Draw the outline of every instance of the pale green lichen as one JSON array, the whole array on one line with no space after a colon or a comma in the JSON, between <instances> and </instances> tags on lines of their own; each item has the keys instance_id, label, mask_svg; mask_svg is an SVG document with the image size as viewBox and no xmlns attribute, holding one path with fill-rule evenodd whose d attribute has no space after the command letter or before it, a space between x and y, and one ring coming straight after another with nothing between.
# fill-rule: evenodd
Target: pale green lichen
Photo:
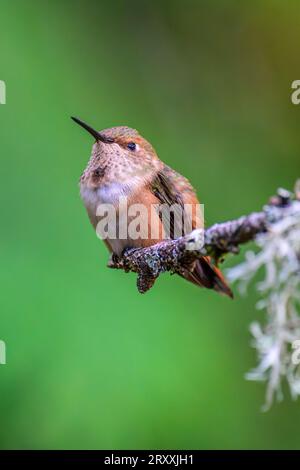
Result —
<instances>
[{"instance_id":1,"label":"pale green lichen","mask_svg":"<svg viewBox=\"0 0 300 470\"><path fill-rule=\"evenodd\" d=\"M293 398L297 398L300 394L300 367L295 348L300 345L297 341L300 340L300 201L295 200L290 206L284 218L270 225L270 229L256 238L256 243L259 249L257 253L251 252L246 253L246 260L228 271L228 280L237 281L241 292L246 293L249 282L261 269L264 273L264 280L256 284L256 288L261 298L257 304L257 309L266 311L265 323L255 322L249 327L253 337L252 343L257 352L259 362L257 366L246 375L247 379L267 382L265 410L271 406L275 396L279 400L283 399L282 388L282 381L286 380Z\"/></svg>"}]
</instances>

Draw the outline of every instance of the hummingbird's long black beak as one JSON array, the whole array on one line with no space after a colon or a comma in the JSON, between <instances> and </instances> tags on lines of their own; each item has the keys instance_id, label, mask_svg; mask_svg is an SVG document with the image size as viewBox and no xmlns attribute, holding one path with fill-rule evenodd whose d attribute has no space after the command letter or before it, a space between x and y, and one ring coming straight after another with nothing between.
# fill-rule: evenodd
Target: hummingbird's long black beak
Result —
<instances>
[{"instance_id":1,"label":"hummingbird's long black beak","mask_svg":"<svg viewBox=\"0 0 300 470\"><path fill-rule=\"evenodd\" d=\"M106 143L113 143L114 141L115 140L102 134L94 129L84 122L78 118L74 117L72 117L70 118L82 127L92 135L96 140L97 141L101 140L99 141Z\"/></svg>"}]
</instances>

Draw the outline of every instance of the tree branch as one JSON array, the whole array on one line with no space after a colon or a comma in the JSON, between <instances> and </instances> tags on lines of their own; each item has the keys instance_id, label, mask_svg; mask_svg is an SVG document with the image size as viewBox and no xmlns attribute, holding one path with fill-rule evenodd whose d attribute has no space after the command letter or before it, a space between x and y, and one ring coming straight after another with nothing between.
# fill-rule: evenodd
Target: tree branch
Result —
<instances>
[{"instance_id":1,"label":"tree branch","mask_svg":"<svg viewBox=\"0 0 300 470\"><path fill-rule=\"evenodd\" d=\"M116 269L122 269L126 272L134 272L138 273L137 286L140 293L144 293L151 288L159 275L164 272L180 273L189 268L197 258L204 256L210 256L217 262L227 253L238 253L240 245L255 239L258 234L266 232L274 223L283 218L295 209L300 210L299 194L296 193L296 199L292 201L291 194L287 190L279 189L276 196L271 198L267 206L260 212L255 212L232 221L216 224L204 230L195 230L189 234L174 240L167 240L146 248L125 250L120 258L113 254L107 266Z\"/></svg>"}]
</instances>

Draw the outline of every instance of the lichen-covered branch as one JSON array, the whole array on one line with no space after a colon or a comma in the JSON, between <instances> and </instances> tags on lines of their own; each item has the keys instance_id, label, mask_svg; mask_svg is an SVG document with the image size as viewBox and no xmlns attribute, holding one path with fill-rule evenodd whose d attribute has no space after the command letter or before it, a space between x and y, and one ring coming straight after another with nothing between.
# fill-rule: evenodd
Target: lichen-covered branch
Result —
<instances>
[{"instance_id":1,"label":"lichen-covered branch","mask_svg":"<svg viewBox=\"0 0 300 470\"><path fill-rule=\"evenodd\" d=\"M279 190L276 196L271 198L263 210L238 219L214 225L204 230L197 230L184 237L174 240L168 240L145 249L132 249L125 251L121 258L112 257L108 266L115 268L123 269L127 272L132 271L138 274L138 290L143 293L150 289L159 275L167 271L180 273L201 256L209 255L217 261L226 253L238 253L240 245L254 239L259 250L246 252L244 261L229 270L227 274L229 281L238 283L241 292L245 294L249 282L259 271L265 275L262 281L255 285L260 297L256 307L266 311L265 321L255 322L250 327L253 338L253 344L258 356L258 365L247 375L248 379L267 382L265 410L270 407L275 396L282 400L282 381L286 380L293 398L300 396L300 229L300 181L297 181L294 195L284 190Z\"/></svg>"},{"instance_id":2,"label":"lichen-covered branch","mask_svg":"<svg viewBox=\"0 0 300 470\"><path fill-rule=\"evenodd\" d=\"M120 258L113 255L108 264L112 268L135 272L138 274L137 285L139 292L143 293L150 289L159 275L164 272L180 273L188 268L198 257L210 255L217 262L225 253L238 253L240 245L254 239L258 234L266 232L273 223L284 218L295 204L300 204L298 200L292 200L290 193L284 190L279 190L276 196L271 199L261 212L256 212L238 219L213 225L205 230L195 230L186 236L173 240L167 240L147 248L126 250Z\"/></svg>"}]
</instances>

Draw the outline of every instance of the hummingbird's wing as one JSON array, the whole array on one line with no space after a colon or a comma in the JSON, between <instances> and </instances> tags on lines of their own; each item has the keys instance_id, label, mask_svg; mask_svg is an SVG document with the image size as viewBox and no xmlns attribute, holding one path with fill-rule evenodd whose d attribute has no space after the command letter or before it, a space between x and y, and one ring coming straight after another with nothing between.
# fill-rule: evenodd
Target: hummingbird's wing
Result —
<instances>
[{"instance_id":1,"label":"hummingbird's wing","mask_svg":"<svg viewBox=\"0 0 300 470\"><path fill-rule=\"evenodd\" d=\"M196 228L204 227L203 221L201 225L198 208L200 207L194 188L187 179L165 164L160 171L155 176L152 182L152 190L162 206L160 207L163 224L166 223L171 227L165 226L166 233L170 233L170 238L177 238ZM172 207L172 211L167 209ZM167 216L169 213L169 219Z\"/></svg>"},{"instance_id":2,"label":"hummingbird's wing","mask_svg":"<svg viewBox=\"0 0 300 470\"><path fill-rule=\"evenodd\" d=\"M182 217L190 214L191 220L190 219L191 230L204 226L203 219L199 221L199 212L196 207L200 205L194 189L187 179L165 164L160 171L155 176L151 184L151 189L161 204L174 207L174 211L170 213L170 217L168 221L170 226L170 238L177 238L184 234L185 225L182 221ZM202 257L196 261L192 270L184 270L181 275L186 279L197 285L213 289L228 296L233 297L232 292L220 270L212 264L210 257ZM193 210L187 214L184 207L185 204L193 205ZM164 227L168 232L168 228Z\"/></svg>"}]
</instances>

